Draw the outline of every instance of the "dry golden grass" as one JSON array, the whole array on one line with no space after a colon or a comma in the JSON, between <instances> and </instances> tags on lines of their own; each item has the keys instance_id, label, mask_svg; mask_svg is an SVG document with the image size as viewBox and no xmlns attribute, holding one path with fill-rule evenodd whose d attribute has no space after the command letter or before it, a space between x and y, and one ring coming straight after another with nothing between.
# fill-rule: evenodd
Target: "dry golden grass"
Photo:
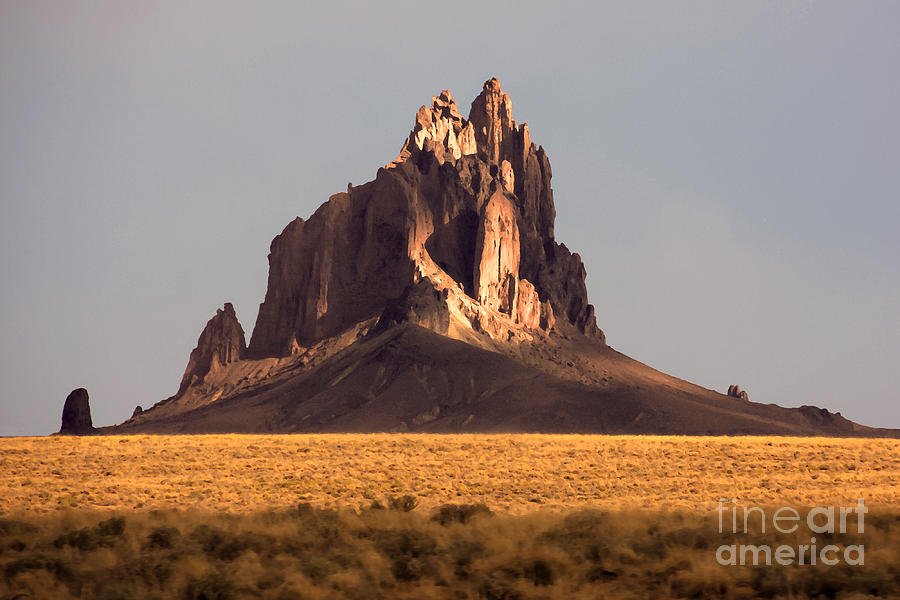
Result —
<instances>
[{"instance_id":1,"label":"dry golden grass","mask_svg":"<svg viewBox=\"0 0 900 600\"><path fill-rule=\"evenodd\" d=\"M785 438L712 438L515 435L315 435L269 436L218 435L0 439L0 598L236 600L240 598L354 600L449 598L480 600L559 600L608 598L851 599L900 596L900 441ZM862 496L870 508L864 532L822 536L820 543L865 544L865 565L719 565L714 557L720 544L744 543L794 546L810 542L809 530L781 536L770 530L736 534L718 532L714 506L721 497L738 498L741 505L808 507L852 504Z\"/></svg>"},{"instance_id":2,"label":"dry golden grass","mask_svg":"<svg viewBox=\"0 0 900 600\"><path fill-rule=\"evenodd\" d=\"M865 544L865 565L718 565L714 557L720 543L795 544L809 542L809 535L720 535L713 517L681 512L626 512L576 511L565 514L537 512L515 516L478 511L465 516L458 506L431 512L378 509L331 511L301 505L296 509L234 515L177 511L137 511L124 513L63 511L17 519L0 518L0 599L185 600L292 599L337 600L560 600L714 598L733 600L769 598L786 600L900 598L900 513L870 515L864 536L853 533L833 538L837 544Z\"/></svg>"},{"instance_id":3,"label":"dry golden grass","mask_svg":"<svg viewBox=\"0 0 900 600\"><path fill-rule=\"evenodd\" d=\"M806 506L847 504L862 496L870 507L900 508L900 440L755 437L742 438L696 437L532 435L249 435L69 437L0 439L0 514L15 512L46 512L69 508L122 510L178 507L218 511L251 512L309 503L317 507L361 508L389 496L414 495L425 510L447 503L483 503L496 510L522 514L537 509L576 509L583 508L711 511L720 497L737 498L741 504Z\"/></svg>"}]
</instances>

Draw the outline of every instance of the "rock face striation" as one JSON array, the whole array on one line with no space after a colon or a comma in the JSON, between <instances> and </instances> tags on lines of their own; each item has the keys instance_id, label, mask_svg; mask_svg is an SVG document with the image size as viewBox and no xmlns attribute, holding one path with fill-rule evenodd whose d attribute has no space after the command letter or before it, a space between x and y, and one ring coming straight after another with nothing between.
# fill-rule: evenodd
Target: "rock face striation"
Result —
<instances>
[{"instance_id":1,"label":"rock face striation","mask_svg":"<svg viewBox=\"0 0 900 600\"><path fill-rule=\"evenodd\" d=\"M585 284L586 271L580 257L554 238L555 209L550 162L544 149L531 141L528 124L515 121L511 101L497 79L489 79L464 115L447 89L420 108L396 159L378 170L374 180L334 195L307 219L296 218L271 242L267 288L248 347L232 304L227 304L207 323L190 358L177 393L112 429L116 432L369 432L374 431L648 433L689 434L888 435L814 408L790 409L751 403L735 385L726 396L661 373L611 349L597 325Z\"/></svg>"},{"instance_id":2,"label":"rock face striation","mask_svg":"<svg viewBox=\"0 0 900 600\"><path fill-rule=\"evenodd\" d=\"M89 394L85 388L77 388L68 395L65 401L62 416L60 434L83 435L94 432L89 402Z\"/></svg>"},{"instance_id":3,"label":"rock face striation","mask_svg":"<svg viewBox=\"0 0 900 600\"><path fill-rule=\"evenodd\" d=\"M527 124L516 125L510 100L496 79L490 79L464 119L447 89L419 109L412 129L397 159L378 171L375 180L333 196L307 220L297 218L271 243L268 289L258 315L249 348L250 358L290 356L365 319L374 317L422 277L427 277L440 289L455 287L480 306L462 300L455 308L469 315L472 326L481 327L495 315L526 327L548 329L556 319L564 319L590 338L605 341L586 296L585 269L579 256L554 240L555 213L549 161L544 150L531 142Z\"/></svg>"},{"instance_id":4,"label":"rock face striation","mask_svg":"<svg viewBox=\"0 0 900 600\"><path fill-rule=\"evenodd\" d=\"M245 357L247 350L244 332L237 318L232 303L225 303L223 309L217 309L216 315L208 321L198 340L197 347L192 351L179 388L180 394L191 385L203 381L207 374L218 369L227 364L239 361ZM133 416L141 414L142 410L136 410Z\"/></svg>"}]
</instances>

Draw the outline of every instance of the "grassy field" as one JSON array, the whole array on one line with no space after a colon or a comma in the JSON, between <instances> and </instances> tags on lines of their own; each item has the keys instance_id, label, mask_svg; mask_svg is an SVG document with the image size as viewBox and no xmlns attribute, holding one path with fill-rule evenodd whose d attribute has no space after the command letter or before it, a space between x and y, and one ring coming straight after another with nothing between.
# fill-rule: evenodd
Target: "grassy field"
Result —
<instances>
[{"instance_id":1,"label":"grassy field","mask_svg":"<svg viewBox=\"0 0 900 600\"><path fill-rule=\"evenodd\" d=\"M805 543L808 539L777 539L773 535L723 536L717 532L715 519L682 512L628 512L575 511L563 514L538 511L524 515L491 514L482 507L448 506L425 512L401 501L393 508L333 511L302 506L289 510L234 514L157 511L105 515L65 511L36 518L0 519L0 598L131 600L182 598L189 600L240 599L443 599L528 600L686 598L847 598L900 598L900 514L872 516L864 535L841 536L842 543L864 543L867 548L865 566L787 566L771 565L719 566L715 561L716 546L746 539L752 543Z\"/></svg>"},{"instance_id":2,"label":"grassy field","mask_svg":"<svg viewBox=\"0 0 900 600\"><path fill-rule=\"evenodd\" d=\"M15 511L48 512L70 507L108 510L165 508L254 511L291 506L302 501L323 508L359 508L390 495L414 495L425 509L448 503L483 503L496 510L519 514L539 508L561 509L600 508L609 510L660 509L712 510L719 497L736 498L745 504L810 506L851 502L862 496L870 506L900 507L900 441L817 438L764 438L508 435L383 435L246 435L14 438L0 440L0 514Z\"/></svg>"},{"instance_id":3,"label":"grassy field","mask_svg":"<svg viewBox=\"0 0 900 600\"><path fill-rule=\"evenodd\" d=\"M900 442L887 440L628 437L516 435L351 435L253 436L219 435L0 439L0 598L169 599L434 599L755 598L900 598ZM818 534L818 547L833 543L836 555L857 544L865 547L865 563L832 565L719 564L716 549L731 544L802 546L811 542L809 529L781 535L751 520L750 532L718 531L716 500L735 497L740 505L774 507L851 506L862 496L869 507L865 530Z\"/></svg>"}]
</instances>

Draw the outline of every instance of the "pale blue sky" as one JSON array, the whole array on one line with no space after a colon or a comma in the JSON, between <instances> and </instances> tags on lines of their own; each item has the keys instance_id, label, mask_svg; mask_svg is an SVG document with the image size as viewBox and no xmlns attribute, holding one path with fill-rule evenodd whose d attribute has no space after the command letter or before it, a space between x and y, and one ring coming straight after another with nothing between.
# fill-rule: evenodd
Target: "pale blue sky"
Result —
<instances>
[{"instance_id":1,"label":"pale blue sky","mask_svg":"<svg viewBox=\"0 0 900 600\"><path fill-rule=\"evenodd\" d=\"M661 370L721 391L738 382L756 402L824 406L865 424L900 427L900 77L900 4L889 2L454 3L46 2L0 2L0 242L2 246L0 310L0 435L49 433L58 429L63 399L73 387L89 388L95 424L112 424L176 392L188 355L206 321L224 301L232 301L249 338L265 290L268 244L293 217L310 215L329 195L373 178L377 168L395 157L420 105L444 88L451 89L465 113L484 80L496 75L512 97L516 119L529 122L533 140L545 146L553 163L558 238L585 258L591 301L612 346Z\"/></svg>"}]
</instances>

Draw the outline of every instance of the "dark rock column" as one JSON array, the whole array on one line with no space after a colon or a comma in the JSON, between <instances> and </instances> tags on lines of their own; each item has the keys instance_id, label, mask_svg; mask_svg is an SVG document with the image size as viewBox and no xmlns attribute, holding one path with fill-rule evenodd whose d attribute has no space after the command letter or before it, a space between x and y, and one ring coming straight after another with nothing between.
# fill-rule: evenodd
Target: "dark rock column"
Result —
<instances>
[{"instance_id":1,"label":"dark rock column","mask_svg":"<svg viewBox=\"0 0 900 600\"><path fill-rule=\"evenodd\" d=\"M59 433L63 434L80 435L89 434L94 432L89 403L89 396L87 390L83 388L79 388L72 391L66 398L62 414L61 428Z\"/></svg>"}]
</instances>

